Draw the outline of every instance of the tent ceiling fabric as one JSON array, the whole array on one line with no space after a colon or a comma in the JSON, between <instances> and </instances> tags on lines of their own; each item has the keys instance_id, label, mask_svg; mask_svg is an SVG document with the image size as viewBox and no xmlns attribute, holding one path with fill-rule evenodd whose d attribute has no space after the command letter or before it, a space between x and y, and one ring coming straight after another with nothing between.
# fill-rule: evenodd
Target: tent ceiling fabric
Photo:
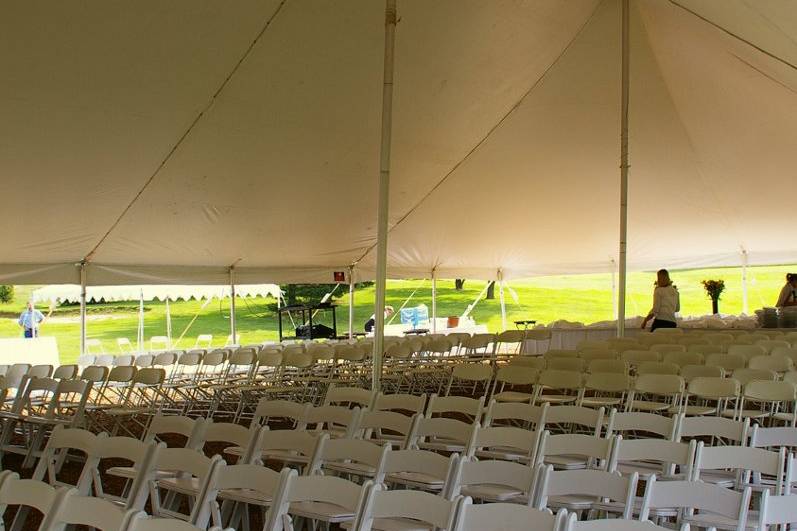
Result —
<instances>
[{"instance_id":1,"label":"tent ceiling fabric","mask_svg":"<svg viewBox=\"0 0 797 531\"><path fill-rule=\"evenodd\" d=\"M356 262L358 279L374 278L384 4L370 0L277 1L193 2L92 2L13 2L1 17L0 156L5 214L0 281L23 283L74 283L79 277L75 265L89 255L89 284L224 284L234 263L237 283L331 281L333 274ZM388 274L392 277L425 277L436 267L438 277L507 278L544 274L609 271L618 248L619 192L620 17L618 0L398 1ZM791 262L797 254L791 223L794 158L797 146L797 13L788 0L750 3L743 0L631 0L631 103L628 260L630 269L739 264L741 248L748 251L750 263Z\"/></svg>"}]
</instances>

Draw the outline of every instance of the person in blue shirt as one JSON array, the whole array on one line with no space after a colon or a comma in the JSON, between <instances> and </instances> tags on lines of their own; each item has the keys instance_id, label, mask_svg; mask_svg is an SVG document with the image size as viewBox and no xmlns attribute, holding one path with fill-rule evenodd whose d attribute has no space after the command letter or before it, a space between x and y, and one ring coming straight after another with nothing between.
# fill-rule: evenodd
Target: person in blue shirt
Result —
<instances>
[{"instance_id":1,"label":"person in blue shirt","mask_svg":"<svg viewBox=\"0 0 797 531\"><path fill-rule=\"evenodd\" d=\"M17 323L24 329L24 338L32 338L38 336L40 326L45 319L45 316L39 311L35 309L33 303L29 301L27 308L20 316Z\"/></svg>"}]
</instances>

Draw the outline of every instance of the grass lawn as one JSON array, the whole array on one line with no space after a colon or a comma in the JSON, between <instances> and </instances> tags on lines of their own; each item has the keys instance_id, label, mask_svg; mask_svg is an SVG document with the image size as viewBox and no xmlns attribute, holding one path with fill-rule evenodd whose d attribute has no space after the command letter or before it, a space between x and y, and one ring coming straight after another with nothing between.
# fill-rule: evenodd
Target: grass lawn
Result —
<instances>
[{"instance_id":1,"label":"grass lawn","mask_svg":"<svg viewBox=\"0 0 797 531\"><path fill-rule=\"evenodd\" d=\"M613 319L611 275L606 274L540 277L509 282L506 297L508 321L526 318L545 323L560 319L589 323ZM699 282L704 279L723 279L727 286L719 306L722 313L742 313L741 272L739 268L672 271L671 275L681 294L683 316L710 314L711 304ZM214 345L223 345L229 333L229 300L197 301L171 302L173 337L186 333L177 348L193 347L197 334L214 334ZM126 337L135 344L138 302L89 304L88 337L101 339L106 352L116 352L116 337ZM278 339L277 322L272 299L239 299L237 306L237 326L243 344ZM748 267L749 311L774 304L787 272L797 270L797 266ZM79 349L78 306L59 306L42 329L43 334L56 336L62 361L66 363L76 359ZM455 291L453 280L438 280L438 316L461 315L485 287L484 281L467 280L462 291ZM650 308L655 273L630 273L628 281L627 312L629 316L645 314ZM431 283L427 280L388 281L387 303L397 308L414 292L414 296L408 305L431 304ZM21 312L34 286L17 286L15 302L0 305L0 337L14 337L22 334L15 317ZM478 324L485 323L492 332L502 328L497 288L496 299L479 301L472 314ZM145 337L165 334L165 304L155 301L146 304ZM374 288L370 287L357 292L355 298L355 326L358 331L373 312ZM339 299L338 319L339 331L346 330L349 300L344 296ZM186 332L186 326L196 315L196 320Z\"/></svg>"}]
</instances>

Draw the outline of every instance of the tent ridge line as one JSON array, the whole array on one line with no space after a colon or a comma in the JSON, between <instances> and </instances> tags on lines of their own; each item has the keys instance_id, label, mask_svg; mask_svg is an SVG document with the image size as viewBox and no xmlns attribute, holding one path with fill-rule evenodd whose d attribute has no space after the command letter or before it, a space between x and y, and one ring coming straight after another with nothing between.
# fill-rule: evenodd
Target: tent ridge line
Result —
<instances>
[{"instance_id":1,"label":"tent ridge line","mask_svg":"<svg viewBox=\"0 0 797 531\"><path fill-rule=\"evenodd\" d=\"M683 5L676 0L669 0L670 3L676 6L735 39L753 48L763 54L785 65L794 70L797 70L797 66L748 40L741 36L734 33L728 29L716 23L695 11Z\"/></svg>"},{"instance_id":2,"label":"tent ridge line","mask_svg":"<svg viewBox=\"0 0 797 531\"><path fill-rule=\"evenodd\" d=\"M491 137L520 106L524 101L542 82L547 76L551 69L558 64L568 51L576 40L593 19L605 0L601 0L596 6L572 38L530 87L469 151L422 197L387 230L389 234L412 214L439 188ZM355 262L360 262L376 247L377 243L373 242Z\"/></svg>"},{"instance_id":3,"label":"tent ridge line","mask_svg":"<svg viewBox=\"0 0 797 531\"><path fill-rule=\"evenodd\" d=\"M238 71L277 16L281 11L287 0L281 0L275 10L266 20L262 27L203 108L196 116L159 164L154 171L107 231L83 259L85 261L90 261L98 250L152 183L204 116L213 106L232 78Z\"/></svg>"}]
</instances>

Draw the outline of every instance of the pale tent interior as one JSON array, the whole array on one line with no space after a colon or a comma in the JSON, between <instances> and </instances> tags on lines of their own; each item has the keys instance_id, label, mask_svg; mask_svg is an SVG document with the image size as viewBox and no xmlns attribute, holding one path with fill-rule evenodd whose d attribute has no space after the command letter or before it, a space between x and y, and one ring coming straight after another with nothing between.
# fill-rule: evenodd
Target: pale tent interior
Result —
<instances>
[{"instance_id":1,"label":"pale tent interior","mask_svg":"<svg viewBox=\"0 0 797 531\"><path fill-rule=\"evenodd\" d=\"M358 279L374 278L384 33L384 3L367 0L202 2L185 0L124 3L91 0L84 2L13 2L1 16L0 163L3 179L0 280L6 283L80 283L78 262L87 261L87 284L227 284L231 265L237 282L332 282L332 273L354 265ZM398 0L390 192L388 277L427 277L434 268L439 278L513 278L544 274L612 271L619 240L620 8L619 0L436 0ZM797 239L793 238L797 104L797 15L790 0L632 0L630 18L630 146L628 267L632 270L741 264L743 250L750 264L785 263L797 256Z\"/></svg>"}]
</instances>

